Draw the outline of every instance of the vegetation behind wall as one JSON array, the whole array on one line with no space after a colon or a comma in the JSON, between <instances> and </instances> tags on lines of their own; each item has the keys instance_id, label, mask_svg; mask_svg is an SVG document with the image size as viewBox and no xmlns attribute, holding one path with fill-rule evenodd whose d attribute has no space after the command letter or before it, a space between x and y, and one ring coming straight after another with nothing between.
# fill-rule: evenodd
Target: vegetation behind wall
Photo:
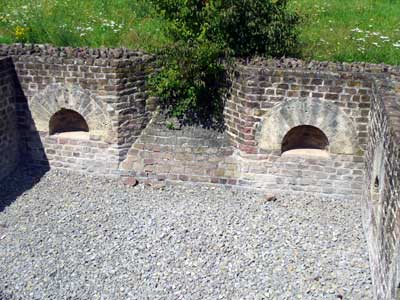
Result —
<instances>
[{"instance_id":1,"label":"vegetation behind wall","mask_svg":"<svg viewBox=\"0 0 400 300\"><path fill-rule=\"evenodd\" d=\"M290 5L302 18L300 39L302 52L301 57L305 59L332 61L384 63L398 65L400 64L400 0L381 0L377 1L365 0L354 0L350 1L336 0L291 0Z\"/></svg>"},{"instance_id":2,"label":"vegetation behind wall","mask_svg":"<svg viewBox=\"0 0 400 300\"><path fill-rule=\"evenodd\" d=\"M169 41L163 30L165 21L156 14L151 2L143 0L92 0L88 1L72 0L0 0L0 43L26 42L31 43L49 43L56 46L89 47L123 47L153 51Z\"/></svg>"},{"instance_id":3,"label":"vegetation behind wall","mask_svg":"<svg viewBox=\"0 0 400 300\"><path fill-rule=\"evenodd\" d=\"M161 63L163 67L152 82L154 94L159 98L161 103L170 115L176 117L184 123L197 123L207 127L222 127L223 96L225 87L220 85L225 82L223 61L229 63L231 57L239 57L248 58L256 55L277 57L296 54L297 46L297 25L299 20L298 16L287 9L287 1L257 0L242 1L230 0L211 0L207 1L199 0L156 0L154 2L158 12L167 20L168 32L173 42L161 51Z\"/></svg>"},{"instance_id":4,"label":"vegetation behind wall","mask_svg":"<svg viewBox=\"0 0 400 300\"><path fill-rule=\"evenodd\" d=\"M151 1L139 0L93 0L89 1L67 0L0 0L0 43L28 42L33 43L48 43L59 46L119 47L119 46L150 51L160 48L170 41L165 33L165 20L155 12ZM303 59L353 62L358 61L377 63L400 64L400 0L382 0L378 1L364 0L345 1L341 0L288 0L289 9L298 13L302 20L299 39L302 52L299 56ZM248 30L253 28L239 27Z\"/></svg>"}]
</instances>

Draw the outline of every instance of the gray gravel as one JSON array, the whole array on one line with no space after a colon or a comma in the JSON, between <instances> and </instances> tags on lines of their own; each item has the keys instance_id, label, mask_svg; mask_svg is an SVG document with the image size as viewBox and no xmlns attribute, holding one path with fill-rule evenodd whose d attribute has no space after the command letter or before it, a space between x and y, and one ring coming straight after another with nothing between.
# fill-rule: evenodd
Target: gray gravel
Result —
<instances>
[{"instance_id":1,"label":"gray gravel","mask_svg":"<svg viewBox=\"0 0 400 300\"><path fill-rule=\"evenodd\" d=\"M352 201L341 201L308 197L280 196L276 202L266 202L261 194L208 186L179 186L156 189L141 185L134 187L123 186L112 180L50 170L36 185L29 189L35 180L21 170L0 184L0 201L8 206L0 210L0 299L244 299L372 299L366 244L362 232L359 204Z\"/></svg>"}]
</instances>

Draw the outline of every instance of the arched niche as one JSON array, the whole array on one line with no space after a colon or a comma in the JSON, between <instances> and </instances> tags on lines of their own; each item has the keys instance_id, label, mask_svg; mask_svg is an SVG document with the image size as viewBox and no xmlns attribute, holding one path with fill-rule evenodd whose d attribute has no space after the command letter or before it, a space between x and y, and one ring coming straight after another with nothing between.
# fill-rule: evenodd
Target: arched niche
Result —
<instances>
[{"instance_id":1,"label":"arched niche","mask_svg":"<svg viewBox=\"0 0 400 300\"><path fill-rule=\"evenodd\" d=\"M307 125L302 125L293 128L288 131L284 137L282 141L282 153L290 150L301 149L307 149L328 150L329 145L329 141L327 137L322 130L316 127Z\"/></svg>"},{"instance_id":2,"label":"arched niche","mask_svg":"<svg viewBox=\"0 0 400 300\"><path fill-rule=\"evenodd\" d=\"M35 126L34 130L52 133L51 126L49 126L50 120L60 112L73 111L80 115L84 120L92 133L97 135L104 136L109 128L110 124L109 118L106 109L106 104L101 101L91 92L76 85L66 85L58 83L47 85L46 88L32 96L29 102L29 106ZM73 114L69 114L69 118L73 118ZM67 118L68 114L63 117Z\"/></svg>"},{"instance_id":3,"label":"arched niche","mask_svg":"<svg viewBox=\"0 0 400 300\"><path fill-rule=\"evenodd\" d=\"M73 110L63 108L57 112L50 118L49 125L49 134L51 135L59 133L76 132L89 132L89 127L82 115L77 112Z\"/></svg>"},{"instance_id":4,"label":"arched niche","mask_svg":"<svg viewBox=\"0 0 400 300\"><path fill-rule=\"evenodd\" d=\"M304 129L313 127L323 132L328 142L327 149L330 153L341 154L355 154L359 148L358 146L356 130L352 121L337 105L316 99L308 99L286 100L272 108L268 113L264 115L261 123L261 127L257 138L259 148L266 150L282 150L282 143L291 129L299 127Z\"/></svg>"}]
</instances>

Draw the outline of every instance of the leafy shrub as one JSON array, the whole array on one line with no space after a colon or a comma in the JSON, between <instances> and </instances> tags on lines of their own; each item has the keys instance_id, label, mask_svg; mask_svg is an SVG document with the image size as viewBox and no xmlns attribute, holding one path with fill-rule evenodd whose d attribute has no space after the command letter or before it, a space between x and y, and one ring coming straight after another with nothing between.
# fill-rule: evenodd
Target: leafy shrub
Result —
<instances>
[{"instance_id":1,"label":"leafy shrub","mask_svg":"<svg viewBox=\"0 0 400 300\"><path fill-rule=\"evenodd\" d=\"M212 18L211 14L215 12L213 4L213 1L201 0L152 0L157 10L163 17L169 21L168 26L168 30L174 41L200 41L205 40L206 32L209 27L209 23Z\"/></svg>"},{"instance_id":2,"label":"leafy shrub","mask_svg":"<svg viewBox=\"0 0 400 300\"><path fill-rule=\"evenodd\" d=\"M226 47L231 50L234 56L241 57L247 57L257 55L263 55L277 57L297 54L297 42L299 17L294 13L287 10L287 0L220 0L215 2L215 9L218 16L215 25L218 27L212 30L213 36L219 36L220 41L224 42Z\"/></svg>"},{"instance_id":3,"label":"leafy shrub","mask_svg":"<svg viewBox=\"0 0 400 300\"><path fill-rule=\"evenodd\" d=\"M182 123L197 124L212 128L220 127L222 123L222 118L223 106L221 101L224 90L221 84L225 83L224 76L225 74L223 66L219 59L220 53L220 49L213 43L206 42L200 43L185 43L181 41L176 43L172 46L164 49L160 61L162 68L159 74L153 78L151 82L153 93L157 96L162 107L168 112L170 116L177 117Z\"/></svg>"},{"instance_id":4,"label":"leafy shrub","mask_svg":"<svg viewBox=\"0 0 400 300\"><path fill-rule=\"evenodd\" d=\"M220 126L222 121L224 82L224 66L221 59L228 63L231 57L248 57L256 55L275 56L281 56L295 53L297 41L297 31L298 17L286 9L286 0L154 0L155 7L164 17L168 22L168 32L173 42L160 52L162 69L151 82L155 96L159 97L161 105L165 108L169 114L178 118L183 123L195 123L210 127Z\"/></svg>"}]
</instances>

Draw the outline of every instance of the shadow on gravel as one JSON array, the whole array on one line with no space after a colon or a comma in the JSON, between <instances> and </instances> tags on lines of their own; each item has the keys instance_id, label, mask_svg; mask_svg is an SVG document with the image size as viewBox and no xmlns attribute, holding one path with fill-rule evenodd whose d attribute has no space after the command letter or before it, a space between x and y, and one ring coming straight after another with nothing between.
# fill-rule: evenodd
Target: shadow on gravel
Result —
<instances>
[{"instance_id":1,"label":"shadow on gravel","mask_svg":"<svg viewBox=\"0 0 400 300\"><path fill-rule=\"evenodd\" d=\"M19 168L0 182L0 213L8 206L14 202L20 195L34 187L48 170L49 169L43 168L33 168L19 167ZM0 300L2 299L0 296Z\"/></svg>"},{"instance_id":2,"label":"shadow on gravel","mask_svg":"<svg viewBox=\"0 0 400 300\"><path fill-rule=\"evenodd\" d=\"M0 180L0 213L23 193L33 187L50 168L48 160L39 133L36 129L28 103L27 97L24 92L15 70L14 64L12 73L17 117L17 123L19 138L19 165L13 173ZM0 290L0 300L2 300L2 295Z\"/></svg>"}]
</instances>

